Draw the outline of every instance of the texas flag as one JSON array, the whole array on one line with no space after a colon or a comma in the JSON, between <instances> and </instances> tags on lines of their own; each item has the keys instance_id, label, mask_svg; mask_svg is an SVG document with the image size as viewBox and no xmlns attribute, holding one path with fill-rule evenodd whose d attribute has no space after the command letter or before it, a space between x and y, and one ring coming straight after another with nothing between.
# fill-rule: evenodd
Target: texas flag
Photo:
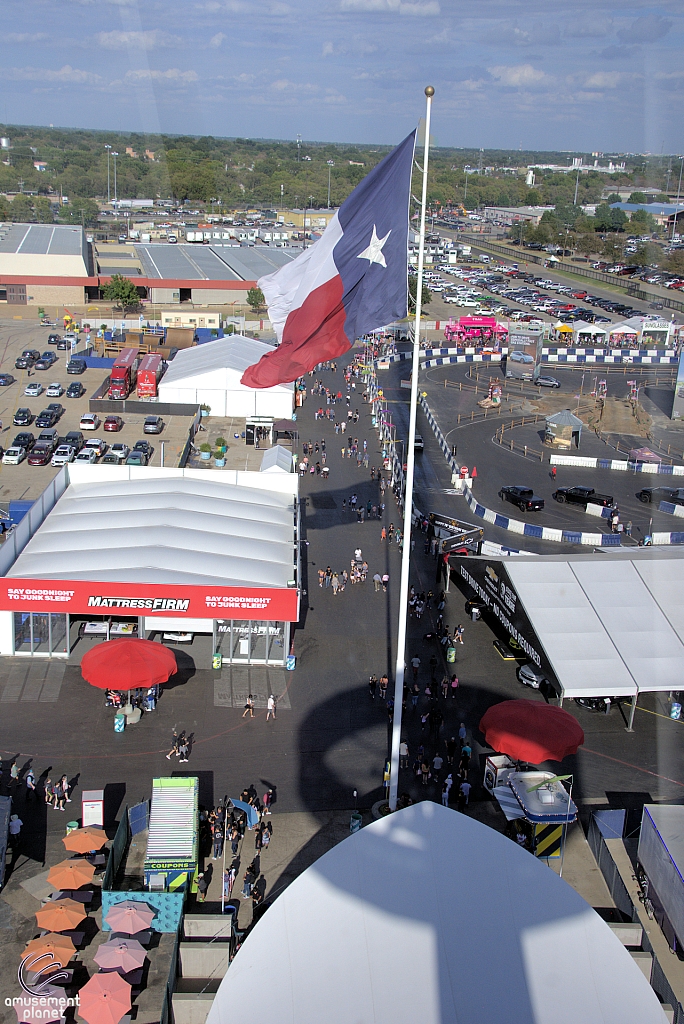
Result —
<instances>
[{"instance_id":1,"label":"texas flag","mask_svg":"<svg viewBox=\"0 0 684 1024\"><path fill-rule=\"evenodd\" d=\"M321 238L285 267L259 280L280 345L244 372L241 383L252 388L266 388L293 381L321 362L344 354L359 336L407 315L407 259L410 188L415 140L415 130L364 178L331 219Z\"/></svg>"}]
</instances>

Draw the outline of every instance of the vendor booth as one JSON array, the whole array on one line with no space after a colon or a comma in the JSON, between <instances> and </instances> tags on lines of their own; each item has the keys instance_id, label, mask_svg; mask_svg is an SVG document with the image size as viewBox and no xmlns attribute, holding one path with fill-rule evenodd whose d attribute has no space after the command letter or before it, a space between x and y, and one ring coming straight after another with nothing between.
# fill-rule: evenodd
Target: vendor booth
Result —
<instances>
[{"instance_id":1,"label":"vendor booth","mask_svg":"<svg viewBox=\"0 0 684 1024\"><path fill-rule=\"evenodd\" d=\"M197 778L158 778L153 780L153 787L149 821L147 850L144 865L144 887L151 891L167 892L172 891L196 891L195 883L199 852L199 814L198 801L199 783Z\"/></svg>"}]
</instances>

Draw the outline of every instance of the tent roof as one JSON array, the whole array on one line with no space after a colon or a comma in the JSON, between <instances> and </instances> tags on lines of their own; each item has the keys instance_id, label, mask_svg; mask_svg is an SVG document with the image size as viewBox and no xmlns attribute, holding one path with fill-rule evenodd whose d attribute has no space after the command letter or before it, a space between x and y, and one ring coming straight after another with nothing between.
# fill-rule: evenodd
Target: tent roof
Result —
<instances>
[{"instance_id":1,"label":"tent roof","mask_svg":"<svg viewBox=\"0 0 684 1024\"><path fill-rule=\"evenodd\" d=\"M10 569L7 576L100 581L270 587L286 587L293 574L294 497L264 489L186 477L157 476L75 483L70 485Z\"/></svg>"},{"instance_id":2,"label":"tent roof","mask_svg":"<svg viewBox=\"0 0 684 1024\"><path fill-rule=\"evenodd\" d=\"M546 424L550 423L557 426L566 426L581 427L584 425L582 420L579 418L569 410L562 410L546 417Z\"/></svg>"},{"instance_id":3,"label":"tent roof","mask_svg":"<svg viewBox=\"0 0 684 1024\"><path fill-rule=\"evenodd\" d=\"M601 334L606 335L608 332L604 327L581 320L574 322L573 329L575 333L586 331L589 331L594 334Z\"/></svg>"},{"instance_id":4,"label":"tent roof","mask_svg":"<svg viewBox=\"0 0 684 1024\"><path fill-rule=\"evenodd\" d=\"M657 997L636 963L602 918L562 879L495 829L427 800L369 824L334 847L301 873L277 898L249 934L227 971L213 1002L207 1024L255 1023L275 1019L281 1024L346 1024L351 1021L377 1024L416 1021L426 1024L474 1024L486 1021L519 1024L613 1024L624 1020L665 1024Z\"/></svg>"},{"instance_id":5,"label":"tent roof","mask_svg":"<svg viewBox=\"0 0 684 1024\"><path fill-rule=\"evenodd\" d=\"M506 560L506 569L566 697L597 696L630 696L638 692L667 691L680 687L684 648L684 552L660 553L651 548L635 552L616 552L610 555L538 556L532 566L525 560Z\"/></svg>"},{"instance_id":6,"label":"tent roof","mask_svg":"<svg viewBox=\"0 0 684 1024\"><path fill-rule=\"evenodd\" d=\"M293 457L291 451L280 445L276 445L265 451L261 463L260 472L282 472L289 473L293 471Z\"/></svg>"},{"instance_id":7,"label":"tent roof","mask_svg":"<svg viewBox=\"0 0 684 1024\"><path fill-rule=\"evenodd\" d=\"M273 346L266 343L239 335L233 335L187 349L181 349L169 366L159 386L179 385L188 383L195 378L226 369L235 371L241 375L247 368L255 363L264 355L273 350ZM278 385L279 388L292 389L292 384ZM217 387L224 382L217 380Z\"/></svg>"}]
</instances>

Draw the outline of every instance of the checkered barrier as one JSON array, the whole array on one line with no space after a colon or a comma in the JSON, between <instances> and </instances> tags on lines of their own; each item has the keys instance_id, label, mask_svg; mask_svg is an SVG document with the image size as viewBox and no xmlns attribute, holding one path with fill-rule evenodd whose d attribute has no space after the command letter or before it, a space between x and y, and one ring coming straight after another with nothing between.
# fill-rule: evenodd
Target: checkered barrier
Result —
<instances>
[{"instance_id":1,"label":"checkered barrier","mask_svg":"<svg viewBox=\"0 0 684 1024\"><path fill-rule=\"evenodd\" d=\"M590 515L607 519L610 519L613 513L613 509L592 503L588 503L586 507L586 512Z\"/></svg>"},{"instance_id":2,"label":"checkered barrier","mask_svg":"<svg viewBox=\"0 0 684 1024\"><path fill-rule=\"evenodd\" d=\"M460 466L450 452L450 449L439 426L436 421L424 397L421 395L419 399L419 403L437 440L441 450L453 475L459 476Z\"/></svg>"},{"instance_id":3,"label":"checkered barrier","mask_svg":"<svg viewBox=\"0 0 684 1024\"><path fill-rule=\"evenodd\" d=\"M509 531L526 536L553 542L581 545L613 547L621 546L621 534L590 533L581 531L568 531L555 528L539 526L515 520L495 512L478 503L471 490L467 488L464 493L467 502L473 514L492 524Z\"/></svg>"},{"instance_id":4,"label":"checkered barrier","mask_svg":"<svg viewBox=\"0 0 684 1024\"><path fill-rule=\"evenodd\" d=\"M667 465L656 463L635 462L628 460L618 460L600 459L579 457L555 454L550 454L550 465L605 469L617 471L625 471L655 475L684 476L684 466Z\"/></svg>"},{"instance_id":5,"label":"checkered barrier","mask_svg":"<svg viewBox=\"0 0 684 1024\"><path fill-rule=\"evenodd\" d=\"M541 362L548 364L604 365L609 366L632 365L661 365L674 366L678 365L679 358L674 350L622 350L543 348ZM507 348L503 347L500 353L479 353L475 347L447 347L420 349L420 360L427 366L448 365L454 363L464 363L479 362L500 363L503 356L507 355ZM412 352L395 354L376 361L385 365L412 359Z\"/></svg>"},{"instance_id":6,"label":"checkered barrier","mask_svg":"<svg viewBox=\"0 0 684 1024\"><path fill-rule=\"evenodd\" d=\"M653 546L668 545L684 544L684 532L654 532L651 536L651 542Z\"/></svg>"},{"instance_id":7,"label":"checkered barrier","mask_svg":"<svg viewBox=\"0 0 684 1024\"><path fill-rule=\"evenodd\" d=\"M684 518L684 506L662 500L659 504L659 511L678 517Z\"/></svg>"},{"instance_id":8,"label":"checkered barrier","mask_svg":"<svg viewBox=\"0 0 684 1024\"><path fill-rule=\"evenodd\" d=\"M483 541L481 545L481 549L480 553L488 557L528 556L536 557L536 553L522 550L515 549L489 541Z\"/></svg>"}]
</instances>

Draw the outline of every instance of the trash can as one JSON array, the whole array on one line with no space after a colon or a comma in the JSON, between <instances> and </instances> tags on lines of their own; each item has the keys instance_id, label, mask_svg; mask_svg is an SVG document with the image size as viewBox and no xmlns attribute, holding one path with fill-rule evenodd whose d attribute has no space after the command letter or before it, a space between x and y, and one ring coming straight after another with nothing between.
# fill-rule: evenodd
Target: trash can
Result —
<instances>
[{"instance_id":1,"label":"trash can","mask_svg":"<svg viewBox=\"0 0 684 1024\"><path fill-rule=\"evenodd\" d=\"M362 823L362 815L357 810L351 814L350 823L350 833L354 833L359 831L361 827Z\"/></svg>"},{"instance_id":2,"label":"trash can","mask_svg":"<svg viewBox=\"0 0 684 1024\"><path fill-rule=\"evenodd\" d=\"M456 653L456 649L452 646L448 646L446 653L446 660L449 665L455 663Z\"/></svg>"},{"instance_id":3,"label":"trash can","mask_svg":"<svg viewBox=\"0 0 684 1024\"><path fill-rule=\"evenodd\" d=\"M71 821L66 823L66 835L68 836L70 833L79 829L79 825L77 821Z\"/></svg>"},{"instance_id":4,"label":"trash can","mask_svg":"<svg viewBox=\"0 0 684 1024\"><path fill-rule=\"evenodd\" d=\"M220 670L222 667L222 656L221 652L214 652L212 660L212 668L215 670Z\"/></svg>"},{"instance_id":5,"label":"trash can","mask_svg":"<svg viewBox=\"0 0 684 1024\"><path fill-rule=\"evenodd\" d=\"M286 670L291 671L295 670L296 662L296 656L292 654L288 654L286 658Z\"/></svg>"},{"instance_id":6,"label":"trash can","mask_svg":"<svg viewBox=\"0 0 684 1024\"><path fill-rule=\"evenodd\" d=\"M114 716L114 731L119 733L123 733L125 728L125 717L123 713L119 712Z\"/></svg>"},{"instance_id":7,"label":"trash can","mask_svg":"<svg viewBox=\"0 0 684 1024\"><path fill-rule=\"evenodd\" d=\"M673 701L671 705L670 716L671 719L678 720L681 718L681 703Z\"/></svg>"},{"instance_id":8,"label":"trash can","mask_svg":"<svg viewBox=\"0 0 684 1024\"><path fill-rule=\"evenodd\" d=\"M473 607L471 611L471 618L473 622L480 620L481 616L480 608Z\"/></svg>"}]
</instances>

